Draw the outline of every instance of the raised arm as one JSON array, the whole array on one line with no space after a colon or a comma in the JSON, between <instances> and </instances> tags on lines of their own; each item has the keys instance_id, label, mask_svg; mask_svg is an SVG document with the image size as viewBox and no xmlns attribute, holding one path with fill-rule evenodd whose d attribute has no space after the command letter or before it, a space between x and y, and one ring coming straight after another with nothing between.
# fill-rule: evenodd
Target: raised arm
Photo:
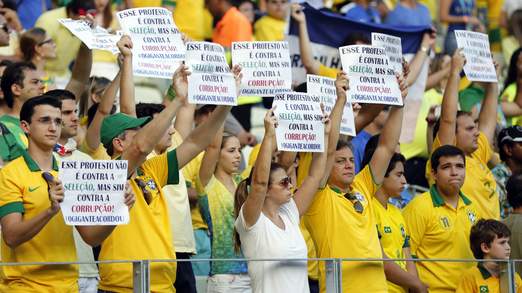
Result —
<instances>
[{"instance_id":1,"label":"raised arm","mask_svg":"<svg viewBox=\"0 0 522 293\"><path fill-rule=\"evenodd\" d=\"M327 157L326 164L323 175L320 182L320 186L324 187L327 183L331 168L333 167L334 161L334 156L339 138L340 132L340 126L342 118L343 110L347 100L347 95L349 88L349 81L348 77L346 73L341 71L337 75L337 77L335 82L337 99L332 110L330 114L331 126L330 125L331 130L328 136L328 148L325 148L326 153Z\"/></svg>"},{"instance_id":2,"label":"raised arm","mask_svg":"<svg viewBox=\"0 0 522 293\"><path fill-rule=\"evenodd\" d=\"M71 91L75 95L77 102L78 102L83 92L88 89L89 79L91 71L92 65L92 53L90 49L83 43L81 45L73 66L71 78L65 88L67 90Z\"/></svg>"},{"instance_id":3,"label":"raised arm","mask_svg":"<svg viewBox=\"0 0 522 293\"><path fill-rule=\"evenodd\" d=\"M174 75L174 84L178 97L166 107L163 111L156 115L152 121L147 124L137 132L130 145L122 154L122 159L128 160L129 167L128 170L129 175L133 174L135 169L143 163L148 155L153 149L156 144L171 124L178 110L187 98L188 94L187 77L190 74L188 66L181 64L175 72ZM199 152L188 158L183 156L186 154L178 154L178 162L185 158L183 165L179 164L179 170L189 161L199 153Z\"/></svg>"},{"instance_id":4,"label":"raised arm","mask_svg":"<svg viewBox=\"0 0 522 293\"><path fill-rule=\"evenodd\" d=\"M243 205L243 215L246 225L249 227L253 226L257 221L261 213L268 188L272 155L276 147L275 129L277 121L272 109L266 112L264 120L265 133L261 145L258 156L252 171L250 186L250 191Z\"/></svg>"},{"instance_id":5,"label":"raised arm","mask_svg":"<svg viewBox=\"0 0 522 293\"><path fill-rule=\"evenodd\" d=\"M202 186L206 186L212 177L215 171L217 163L219 159L221 147L222 142L223 138L224 127L221 127L218 132L214 136L214 138L210 144L206 149L205 153L202 159L199 171L199 179L202 185Z\"/></svg>"},{"instance_id":6,"label":"raised arm","mask_svg":"<svg viewBox=\"0 0 522 293\"><path fill-rule=\"evenodd\" d=\"M458 107L458 93L460 78L460 74L466 61L461 49L457 49L452 58L450 75L448 79L442 102L441 111L440 124L437 136L439 139L441 145L455 145L456 126Z\"/></svg>"},{"instance_id":7,"label":"raised arm","mask_svg":"<svg viewBox=\"0 0 522 293\"><path fill-rule=\"evenodd\" d=\"M323 114L324 132L325 152L317 152L313 154L312 160L308 175L304 180L302 184L295 194L294 199L300 215L301 216L305 214L312 203L314 197L323 180L327 180L328 176L324 174L330 174L326 172L326 165L327 157L332 157L332 163L333 161L333 153L328 154L330 140L331 124L328 116L325 114L322 103L321 106ZM335 145L332 151L335 152Z\"/></svg>"},{"instance_id":8,"label":"raised arm","mask_svg":"<svg viewBox=\"0 0 522 293\"><path fill-rule=\"evenodd\" d=\"M497 118L498 98L499 94L498 85L498 81L493 83L487 83L486 88L485 98L484 98L479 116L479 121L478 126L480 131L484 133L488 140L492 146L494 142L495 130L497 122Z\"/></svg>"},{"instance_id":9,"label":"raised arm","mask_svg":"<svg viewBox=\"0 0 522 293\"><path fill-rule=\"evenodd\" d=\"M133 60L132 51L133 45L130 37L126 35L121 38L125 40L125 45L123 49L125 50L124 58L121 67L120 92L120 112L136 118L135 95L133 77L133 69L132 64Z\"/></svg>"},{"instance_id":10,"label":"raised arm","mask_svg":"<svg viewBox=\"0 0 522 293\"><path fill-rule=\"evenodd\" d=\"M394 106L391 110L388 118L380 136L377 147L369 163L372 172L374 183L381 184L384 178L385 173L389 163L398 145L402 127L403 113L403 107ZM401 94L404 101L408 93L408 88L405 80L402 76L397 78L401 90Z\"/></svg>"},{"instance_id":11,"label":"raised arm","mask_svg":"<svg viewBox=\"0 0 522 293\"><path fill-rule=\"evenodd\" d=\"M409 65L410 73L407 78L407 83L410 87L414 82L415 83L419 75L424 64L428 57L429 49L434 45L435 41L435 32L426 32L423 36L421 46L411 61Z\"/></svg>"},{"instance_id":12,"label":"raised arm","mask_svg":"<svg viewBox=\"0 0 522 293\"><path fill-rule=\"evenodd\" d=\"M230 111L231 107L229 106L218 106L210 116L208 120L203 123L193 130L190 134L176 150L178 162L178 167L181 168L191 160L209 145L213 138L213 136L221 127ZM242 75L240 66L236 65L232 70L235 77L237 90L238 90ZM188 85L186 82L185 85L188 89ZM177 89L175 93L179 93Z\"/></svg>"},{"instance_id":13,"label":"raised arm","mask_svg":"<svg viewBox=\"0 0 522 293\"><path fill-rule=\"evenodd\" d=\"M291 9L291 15L294 20L298 23L299 29L299 44L301 59L302 62L308 74L319 74L320 62L314 59L312 48L307 29L306 18L303 12L303 8L297 3L293 3Z\"/></svg>"}]
</instances>

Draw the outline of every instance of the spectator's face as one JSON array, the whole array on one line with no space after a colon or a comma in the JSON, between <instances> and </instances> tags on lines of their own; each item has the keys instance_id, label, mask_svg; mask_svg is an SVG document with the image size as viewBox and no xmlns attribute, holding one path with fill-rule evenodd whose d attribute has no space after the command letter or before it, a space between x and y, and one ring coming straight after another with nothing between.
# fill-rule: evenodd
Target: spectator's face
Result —
<instances>
[{"instance_id":1,"label":"spectator's face","mask_svg":"<svg viewBox=\"0 0 522 293\"><path fill-rule=\"evenodd\" d=\"M76 103L74 100L67 99L62 101L62 118L63 122L62 127L61 137L67 139L71 138L77 135L78 131L78 121L79 123L78 115L78 111Z\"/></svg>"},{"instance_id":2,"label":"spectator's face","mask_svg":"<svg viewBox=\"0 0 522 293\"><path fill-rule=\"evenodd\" d=\"M404 166L402 162L396 162L394 169L391 170L387 177L385 177L383 183L382 187L386 194L391 197L399 197L401 193L404 189L406 185L406 179L404 175Z\"/></svg>"},{"instance_id":3,"label":"spectator's face","mask_svg":"<svg viewBox=\"0 0 522 293\"><path fill-rule=\"evenodd\" d=\"M329 179L332 184L339 187L343 188L347 188L353 181L355 173L354 172L354 157L352 152L350 148L345 147L335 152L334 163Z\"/></svg>"},{"instance_id":4,"label":"spectator's face","mask_svg":"<svg viewBox=\"0 0 522 293\"><path fill-rule=\"evenodd\" d=\"M13 93L17 96L24 102L29 99L36 96L44 94L44 85L42 82L42 74L36 70L26 69L24 72L24 78L22 86L17 84L13 84Z\"/></svg>"},{"instance_id":5,"label":"spectator's face","mask_svg":"<svg viewBox=\"0 0 522 293\"><path fill-rule=\"evenodd\" d=\"M504 149L504 153L508 156L506 157L510 159L516 164L522 166L522 142L512 142L511 145L505 144L501 147Z\"/></svg>"},{"instance_id":6,"label":"spectator's face","mask_svg":"<svg viewBox=\"0 0 522 293\"><path fill-rule=\"evenodd\" d=\"M220 151L220 156L218 164L218 167L225 171L227 174L231 174L239 172L241 157L240 148L241 150L239 139L234 136L229 137L223 139L225 139L222 149Z\"/></svg>"},{"instance_id":7,"label":"spectator's face","mask_svg":"<svg viewBox=\"0 0 522 293\"><path fill-rule=\"evenodd\" d=\"M273 171L270 175L270 184L268 190L267 197L274 201L277 204L283 204L289 202L292 196L292 190L293 186L290 179L286 173L283 169L280 168Z\"/></svg>"},{"instance_id":8,"label":"spectator's face","mask_svg":"<svg viewBox=\"0 0 522 293\"><path fill-rule=\"evenodd\" d=\"M288 12L289 11L288 0L268 0L267 5L267 14L272 17L277 18L275 19L285 20Z\"/></svg>"},{"instance_id":9,"label":"spectator's face","mask_svg":"<svg viewBox=\"0 0 522 293\"><path fill-rule=\"evenodd\" d=\"M496 235L494 239L492 242L489 246L489 248L484 242L481 246L482 249L485 255L487 254L487 256L491 259L509 259L510 255L511 249L509 242L509 237L498 238Z\"/></svg>"},{"instance_id":10,"label":"spectator's face","mask_svg":"<svg viewBox=\"0 0 522 293\"><path fill-rule=\"evenodd\" d=\"M454 194L458 192L462 186L464 182L465 176L465 164L464 159L460 156L448 156L446 157L442 156L439 161L439 165L436 171L432 170L432 174L438 188L445 194Z\"/></svg>"},{"instance_id":11,"label":"spectator's face","mask_svg":"<svg viewBox=\"0 0 522 293\"><path fill-rule=\"evenodd\" d=\"M46 35L46 36L45 40L36 45L36 51L39 56L44 59L52 59L56 58L56 45L53 39Z\"/></svg>"},{"instance_id":12,"label":"spectator's face","mask_svg":"<svg viewBox=\"0 0 522 293\"><path fill-rule=\"evenodd\" d=\"M462 115L457 118L457 125L456 138L457 146L462 150L468 155L474 152L478 147L478 142L479 132L476 123L470 115Z\"/></svg>"},{"instance_id":13,"label":"spectator's face","mask_svg":"<svg viewBox=\"0 0 522 293\"><path fill-rule=\"evenodd\" d=\"M253 5L251 2L243 2L238 8L239 11L248 19L250 23L253 23L255 18L254 10L254 6Z\"/></svg>"},{"instance_id":14,"label":"spectator's face","mask_svg":"<svg viewBox=\"0 0 522 293\"><path fill-rule=\"evenodd\" d=\"M173 135L175 131L173 126L171 125L167 130L156 146L155 149L159 151L159 153L162 153L166 151L172 144L172 135Z\"/></svg>"},{"instance_id":15,"label":"spectator's face","mask_svg":"<svg viewBox=\"0 0 522 293\"><path fill-rule=\"evenodd\" d=\"M123 153L131 144L134 138L138 131L138 128L134 129L129 129L124 131L124 133L113 140L113 144L114 152L117 153Z\"/></svg>"},{"instance_id":16,"label":"spectator's face","mask_svg":"<svg viewBox=\"0 0 522 293\"><path fill-rule=\"evenodd\" d=\"M39 105L34 108L34 112L30 122L26 121L21 121L21 126L25 133L27 133L33 143L35 143L40 149L52 149L57 143L61 133L62 121L62 115L60 109L47 105Z\"/></svg>"}]
</instances>

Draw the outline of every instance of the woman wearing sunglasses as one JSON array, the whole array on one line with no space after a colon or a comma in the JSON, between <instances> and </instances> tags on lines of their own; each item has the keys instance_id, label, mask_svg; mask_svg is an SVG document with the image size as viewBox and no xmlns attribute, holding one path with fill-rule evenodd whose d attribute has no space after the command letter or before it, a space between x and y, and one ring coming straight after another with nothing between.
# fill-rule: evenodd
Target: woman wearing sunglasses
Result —
<instances>
[{"instance_id":1,"label":"woman wearing sunglasses","mask_svg":"<svg viewBox=\"0 0 522 293\"><path fill-rule=\"evenodd\" d=\"M251 175L240 183L235 195L235 214L237 218L235 225L241 241L236 237L236 247L240 244L242 250L247 258L284 258L307 259L307 248L299 227L300 218L308 209L318 189L326 167L326 152L320 153L314 153L309 174L298 190L294 192L292 182L285 169L279 164L272 162L272 156L276 148L275 129L277 122L272 110L268 110L264 120L265 133L258 156ZM307 268L307 261L251 261L248 266L252 284L253 292L272 292L276 293L299 292L309 292ZM323 121L325 125L325 150L327 145L330 128L329 118L323 112Z\"/></svg>"},{"instance_id":2,"label":"woman wearing sunglasses","mask_svg":"<svg viewBox=\"0 0 522 293\"><path fill-rule=\"evenodd\" d=\"M23 55L23 60L34 64L39 72L43 73L44 78L42 80L45 86L44 93L55 88L54 80L46 73L44 68L47 61L57 58L56 51L56 45L53 39L49 37L45 30L41 28L33 28L26 31L20 38L20 49Z\"/></svg>"},{"instance_id":3,"label":"woman wearing sunglasses","mask_svg":"<svg viewBox=\"0 0 522 293\"><path fill-rule=\"evenodd\" d=\"M244 257L239 253L234 252L234 195L237 185L241 180L239 173L241 158L241 148L239 140L236 136L223 135L223 126L207 149L202 159L196 186L199 194L205 196L208 201L208 209L210 216L209 230L211 237L211 258L216 259L235 259ZM207 285L207 292L211 293L216 292L250 292L250 279L247 274L247 267L246 262L218 261L212 261L210 275Z\"/></svg>"}]
</instances>

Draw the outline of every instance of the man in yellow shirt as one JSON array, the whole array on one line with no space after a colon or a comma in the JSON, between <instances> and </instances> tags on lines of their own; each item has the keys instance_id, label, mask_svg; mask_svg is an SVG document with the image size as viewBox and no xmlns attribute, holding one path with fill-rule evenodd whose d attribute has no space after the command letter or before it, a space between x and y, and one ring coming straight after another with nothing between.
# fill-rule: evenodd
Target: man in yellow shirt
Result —
<instances>
[{"instance_id":1,"label":"man in yellow shirt","mask_svg":"<svg viewBox=\"0 0 522 293\"><path fill-rule=\"evenodd\" d=\"M457 50L452 58L451 71L444 94L440 122L435 127L436 135L433 144L433 150L442 145L455 145L465 153L466 159L466 176L462 190L475 204L481 217L499 219L500 215L499 198L494 177L488 165L493 153L491 146L493 141L497 119L498 83L487 83L486 92L477 124L469 113L458 111L458 87L461 72L465 62L465 58L461 50ZM431 169L428 163L426 171L429 183L434 184Z\"/></svg>"},{"instance_id":2,"label":"man in yellow shirt","mask_svg":"<svg viewBox=\"0 0 522 293\"><path fill-rule=\"evenodd\" d=\"M46 96L38 96L25 101L20 113L21 126L28 135L29 142L27 152L4 167L0 172L0 220L3 240L1 244L2 261L27 263L34 262L77 262L72 226L66 226L60 210L60 203L63 199L64 193L62 183L56 179L58 167L52 151L60 137L62 120L60 99ZM0 292L78 292L78 265L34 265L32 266L5 266L1 268L2 281L0 285ZM85 242L92 246L97 246L112 232L115 226L77 226L76 228ZM129 206L132 202L126 196L126 202Z\"/></svg>"},{"instance_id":3,"label":"man in yellow shirt","mask_svg":"<svg viewBox=\"0 0 522 293\"><path fill-rule=\"evenodd\" d=\"M334 146L328 150L327 170L331 170L322 181L323 188L316 194L313 202L304 218L305 224L315 244L319 258L368 258L379 259L383 257L382 249L377 234L374 215L375 211L370 203L384 177L386 169L398 143L402 121L403 108L393 107L391 111L380 141L370 162L361 172L354 177L353 153L346 143L338 142L339 134L340 116L342 110L336 112L336 106L340 103L344 105L348 88L348 81L344 73L340 73L336 81L336 86L338 99L331 114L332 126L329 141ZM343 292L387 292L387 285L382 261L355 262L345 261L342 265L343 278L342 282ZM321 293L326 291L325 279L326 275L325 264L319 264ZM402 79L400 86L404 98L407 94L405 83Z\"/></svg>"},{"instance_id":4,"label":"man in yellow shirt","mask_svg":"<svg viewBox=\"0 0 522 293\"><path fill-rule=\"evenodd\" d=\"M471 228L470 240L471 249L476 259L492 260L505 259L509 259L511 250L509 240L511 236L511 232L507 226L501 222L491 219L487 220L481 219ZM457 288L456 293L501 293L500 276L501 268L499 263L495 261L486 261L479 263L464 273L461 277ZM522 281L519 275L514 272L515 292L518 293L522 292Z\"/></svg>"},{"instance_id":5,"label":"man in yellow shirt","mask_svg":"<svg viewBox=\"0 0 522 293\"><path fill-rule=\"evenodd\" d=\"M149 123L147 118L138 119L128 115L120 113L109 116L104 119L101 128L101 141L112 157L128 160L132 188L137 195L135 208L130 212L131 222L127 225L117 227L112 235L102 243L99 260L156 259L175 259L168 209L162 187L168 184L176 184L179 180L179 170L195 157L210 144L213 135L222 125L230 110L230 106L218 106L208 120L197 128L175 149L147 160L145 159L168 129L177 111L186 101L188 94L188 67L181 64L174 74L173 82L176 98ZM100 289L117 292L132 292L132 264L100 264ZM176 264L172 262L151 263L151 291L160 292L175 292L174 284L176 275ZM240 68L234 67L235 81L239 82ZM121 245L121 243L132 243L133 245Z\"/></svg>"},{"instance_id":6,"label":"man in yellow shirt","mask_svg":"<svg viewBox=\"0 0 522 293\"><path fill-rule=\"evenodd\" d=\"M414 198L406 207L403 214L410 235L411 253L414 258L427 259L447 258L452 259L472 259L473 257L469 248L469 235L471 227L479 218L475 205L461 190L466 174L466 159L463 151L454 146L444 145L435 150L431 158L432 175L435 180L429 191ZM420 279L429 286L429 290L435 292L454 292L461 273L473 264L469 262L436 262L427 261L416 263Z\"/></svg>"},{"instance_id":7,"label":"man in yellow shirt","mask_svg":"<svg viewBox=\"0 0 522 293\"><path fill-rule=\"evenodd\" d=\"M285 37L285 31L287 24L286 20L289 7L289 0L267 0L267 14L255 22L254 27L254 34L256 41L283 41Z\"/></svg>"}]
</instances>

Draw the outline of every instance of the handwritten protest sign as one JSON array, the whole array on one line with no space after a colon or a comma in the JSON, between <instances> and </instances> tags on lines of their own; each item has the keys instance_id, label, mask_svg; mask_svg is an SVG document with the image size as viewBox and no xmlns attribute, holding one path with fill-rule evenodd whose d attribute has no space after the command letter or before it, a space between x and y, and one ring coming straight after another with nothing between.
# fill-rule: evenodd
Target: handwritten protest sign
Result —
<instances>
[{"instance_id":1,"label":"handwritten protest sign","mask_svg":"<svg viewBox=\"0 0 522 293\"><path fill-rule=\"evenodd\" d=\"M109 51L114 54L117 54L119 51L116 45L122 34L111 34L105 29L99 26L92 28L90 26L87 22L83 20L63 19L57 19L63 25L74 35L79 39L90 49L95 49Z\"/></svg>"},{"instance_id":2,"label":"handwritten protest sign","mask_svg":"<svg viewBox=\"0 0 522 293\"><path fill-rule=\"evenodd\" d=\"M396 105L402 105L402 101L400 89L393 70L383 48L376 47L365 45L353 45L339 48L343 70L348 74L350 81L350 88L349 93L351 102Z\"/></svg>"},{"instance_id":3,"label":"handwritten protest sign","mask_svg":"<svg viewBox=\"0 0 522 293\"><path fill-rule=\"evenodd\" d=\"M320 97L304 93L286 93L276 95L273 102L276 107L275 114L278 120L278 126L276 129L276 138L278 150L283 151L314 152L324 152L324 125L322 122L322 113L320 107Z\"/></svg>"},{"instance_id":4,"label":"handwritten protest sign","mask_svg":"<svg viewBox=\"0 0 522 293\"><path fill-rule=\"evenodd\" d=\"M156 7L138 8L124 10L116 13L123 31L131 36L133 43L133 71L135 75L140 76L170 79L181 61L185 59L185 46L182 40L180 32L173 21L172 14L168 9Z\"/></svg>"},{"instance_id":5,"label":"handwritten protest sign","mask_svg":"<svg viewBox=\"0 0 522 293\"><path fill-rule=\"evenodd\" d=\"M466 57L466 63L464 66L464 71L467 77L470 81L489 82L497 82L498 80L493 62L492 56L490 50L488 35L482 33L460 30L455 30L455 34L458 47L463 49L464 56Z\"/></svg>"},{"instance_id":6,"label":"handwritten protest sign","mask_svg":"<svg viewBox=\"0 0 522 293\"><path fill-rule=\"evenodd\" d=\"M401 38L385 34L372 32L371 36L372 38L372 46L385 48L385 52L389 59L390 63L392 67L397 73L402 74L402 59L403 61L402 51Z\"/></svg>"},{"instance_id":7,"label":"handwritten protest sign","mask_svg":"<svg viewBox=\"0 0 522 293\"><path fill-rule=\"evenodd\" d=\"M190 103L197 104L236 105L237 105L237 96L235 80L226 61L225 52L221 45L207 42L188 42L186 45L186 57L185 62L190 68L191 74L188 78L189 87L188 92L188 99Z\"/></svg>"},{"instance_id":8,"label":"handwritten protest sign","mask_svg":"<svg viewBox=\"0 0 522 293\"><path fill-rule=\"evenodd\" d=\"M129 216L128 209L124 202L124 195L125 185L127 178L127 171L128 163L124 160L104 160L88 161L62 160L59 165L59 178L62 182L65 194L63 202L61 204L61 209L66 225L110 225L127 224L129 221Z\"/></svg>"},{"instance_id":9,"label":"handwritten protest sign","mask_svg":"<svg viewBox=\"0 0 522 293\"><path fill-rule=\"evenodd\" d=\"M87 22L82 20L64 19L58 19L58 22L64 26L75 36L79 39L90 49L92 49L93 40L93 33L92 29Z\"/></svg>"},{"instance_id":10,"label":"handwritten protest sign","mask_svg":"<svg viewBox=\"0 0 522 293\"><path fill-rule=\"evenodd\" d=\"M290 57L287 42L232 42L232 62L234 65L239 64L242 68L243 77L240 88L240 96L257 95L266 97L290 91L292 82Z\"/></svg>"},{"instance_id":11,"label":"handwritten protest sign","mask_svg":"<svg viewBox=\"0 0 522 293\"><path fill-rule=\"evenodd\" d=\"M335 84L335 79L314 75L309 74L307 77L307 92L312 95L319 96L325 108L325 111L329 116L333 108L337 99L336 89ZM347 101L347 102L344 106L341 124L340 129L340 133L345 135L356 136L356 133L354 121L354 115L351 102Z\"/></svg>"}]
</instances>

